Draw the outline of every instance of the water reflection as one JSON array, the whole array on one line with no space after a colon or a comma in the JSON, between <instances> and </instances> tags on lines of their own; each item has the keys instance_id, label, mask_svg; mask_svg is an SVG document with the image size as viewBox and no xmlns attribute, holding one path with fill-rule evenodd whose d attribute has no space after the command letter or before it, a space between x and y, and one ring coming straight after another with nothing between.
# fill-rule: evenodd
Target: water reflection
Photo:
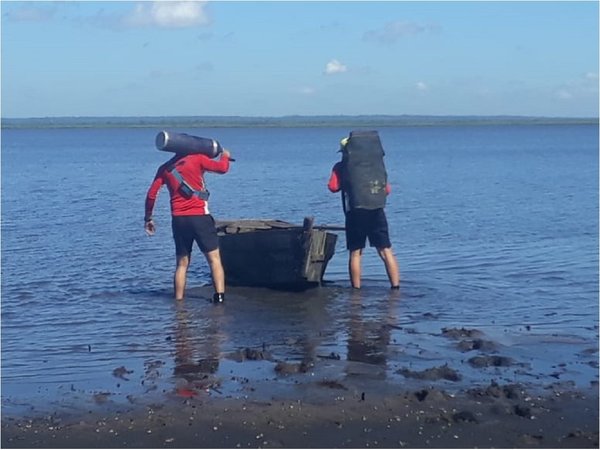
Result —
<instances>
[{"instance_id":1,"label":"water reflection","mask_svg":"<svg viewBox=\"0 0 600 450\"><path fill-rule=\"evenodd\" d=\"M350 296L350 301L348 325L347 354L347 360L386 367L388 355L388 347L390 343L391 327L396 324L396 306L400 299L399 291L389 291L382 300L374 298L372 294L365 295L362 290L353 290Z\"/></svg>"},{"instance_id":2,"label":"water reflection","mask_svg":"<svg viewBox=\"0 0 600 450\"><path fill-rule=\"evenodd\" d=\"M226 338L223 328L224 309L220 306L208 308L202 312L203 316L199 321L194 316L191 310L186 307L185 301L175 303L174 358L174 375L177 379L176 386L176 394L185 397L192 397L198 395L198 390L215 389L220 385L219 379L214 376L219 368L221 348Z\"/></svg>"}]
</instances>

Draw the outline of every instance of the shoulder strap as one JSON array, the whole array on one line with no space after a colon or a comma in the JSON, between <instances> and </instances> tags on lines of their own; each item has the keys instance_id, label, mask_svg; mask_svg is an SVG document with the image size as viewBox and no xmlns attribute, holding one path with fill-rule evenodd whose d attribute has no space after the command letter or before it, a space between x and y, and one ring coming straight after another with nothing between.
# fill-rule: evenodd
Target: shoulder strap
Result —
<instances>
[{"instance_id":1,"label":"shoulder strap","mask_svg":"<svg viewBox=\"0 0 600 450\"><path fill-rule=\"evenodd\" d=\"M208 190L196 190L191 187L177 170L174 165L168 170L176 179L179 183L179 189L186 197L190 197L193 195L207 202L210 194Z\"/></svg>"}]
</instances>

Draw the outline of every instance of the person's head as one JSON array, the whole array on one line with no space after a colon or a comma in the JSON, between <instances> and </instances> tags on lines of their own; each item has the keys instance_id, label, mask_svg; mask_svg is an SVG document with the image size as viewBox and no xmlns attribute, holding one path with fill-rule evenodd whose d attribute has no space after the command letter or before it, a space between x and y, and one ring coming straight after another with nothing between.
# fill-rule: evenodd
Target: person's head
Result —
<instances>
[{"instance_id":1,"label":"person's head","mask_svg":"<svg viewBox=\"0 0 600 450\"><path fill-rule=\"evenodd\" d=\"M340 147L339 151L342 151L348 143L349 139L348 137L345 137L340 140Z\"/></svg>"}]
</instances>

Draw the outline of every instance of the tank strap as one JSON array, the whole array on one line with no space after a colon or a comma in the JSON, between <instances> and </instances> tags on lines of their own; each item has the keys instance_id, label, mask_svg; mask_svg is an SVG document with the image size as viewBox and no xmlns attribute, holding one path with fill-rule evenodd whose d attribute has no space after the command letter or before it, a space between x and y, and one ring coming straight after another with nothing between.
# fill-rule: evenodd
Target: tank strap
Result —
<instances>
[{"instance_id":1,"label":"tank strap","mask_svg":"<svg viewBox=\"0 0 600 450\"><path fill-rule=\"evenodd\" d=\"M170 172L177 180L180 183L179 188L185 196L189 197L194 195L203 200L206 201L209 199L210 194L208 190L196 190L191 187L183 178L174 166L170 171Z\"/></svg>"}]
</instances>

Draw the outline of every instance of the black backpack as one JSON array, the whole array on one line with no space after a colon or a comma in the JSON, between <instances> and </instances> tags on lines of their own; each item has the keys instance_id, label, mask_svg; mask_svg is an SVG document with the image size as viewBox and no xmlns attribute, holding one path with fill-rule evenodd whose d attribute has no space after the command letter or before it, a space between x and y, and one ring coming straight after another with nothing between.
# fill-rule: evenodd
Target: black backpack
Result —
<instances>
[{"instance_id":1,"label":"black backpack","mask_svg":"<svg viewBox=\"0 0 600 450\"><path fill-rule=\"evenodd\" d=\"M347 196L349 209L366 209L371 210L385 207L386 201L386 193L387 175L383 158L385 154L377 131L352 131L347 142L342 148L342 189L343 195Z\"/></svg>"}]
</instances>

